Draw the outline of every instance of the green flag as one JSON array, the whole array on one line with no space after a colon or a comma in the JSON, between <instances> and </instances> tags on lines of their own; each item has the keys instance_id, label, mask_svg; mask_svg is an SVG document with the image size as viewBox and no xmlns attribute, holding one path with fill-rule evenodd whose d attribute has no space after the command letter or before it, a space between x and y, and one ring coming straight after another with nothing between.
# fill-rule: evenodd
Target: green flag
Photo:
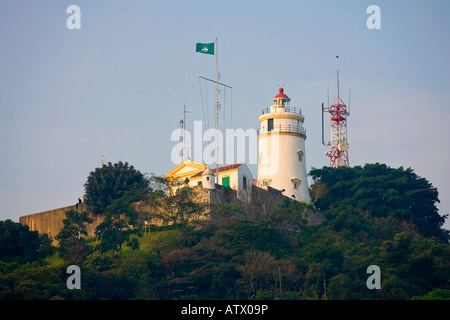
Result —
<instances>
[{"instance_id":1,"label":"green flag","mask_svg":"<svg viewBox=\"0 0 450 320\"><path fill-rule=\"evenodd\" d=\"M196 46L196 52L198 52L206 54L213 54L214 56L214 43L205 43L207 44L201 43L197 43Z\"/></svg>"}]
</instances>

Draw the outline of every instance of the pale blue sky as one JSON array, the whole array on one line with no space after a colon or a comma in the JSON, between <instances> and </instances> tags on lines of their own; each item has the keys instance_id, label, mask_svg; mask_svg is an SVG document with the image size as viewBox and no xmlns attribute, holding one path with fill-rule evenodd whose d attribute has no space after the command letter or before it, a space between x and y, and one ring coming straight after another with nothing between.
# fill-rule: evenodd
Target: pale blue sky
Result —
<instances>
[{"instance_id":1,"label":"pale blue sky","mask_svg":"<svg viewBox=\"0 0 450 320\"><path fill-rule=\"evenodd\" d=\"M440 214L450 213L450 186L448 170L450 128L447 123L450 82L449 1L335 1L135 1L131 0L63 1L41 1L1 0L0 5L0 146L2 164L0 168L0 219L18 220L19 216L73 204L84 192L83 186L90 171L95 169L102 153L110 162L127 161L143 172L164 174L174 167L169 154L176 143L170 141L171 132L178 127L184 102L192 112L187 119L190 127L195 120L204 121L198 76L214 77L214 56L195 53L196 42L212 42L218 37L220 80L233 87L232 128L257 128L260 111L269 106L281 79L294 107L301 108L305 117L307 168L327 166L326 148L321 145L321 103L326 102L328 84L331 103L336 97L335 56L340 55L341 96L346 103L351 88L351 115L348 121L349 157L351 166L381 162L393 167L412 167L418 175L425 177L440 191ZM81 8L81 30L68 30L66 8L74 3ZM381 8L381 30L368 30L366 8L373 3Z\"/></svg>"}]
</instances>

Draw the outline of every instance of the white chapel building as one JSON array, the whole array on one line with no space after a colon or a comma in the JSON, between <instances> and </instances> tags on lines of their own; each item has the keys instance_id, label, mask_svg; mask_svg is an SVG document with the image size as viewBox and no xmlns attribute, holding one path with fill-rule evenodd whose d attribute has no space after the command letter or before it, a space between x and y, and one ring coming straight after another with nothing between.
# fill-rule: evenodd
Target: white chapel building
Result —
<instances>
[{"instance_id":1,"label":"white chapel building","mask_svg":"<svg viewBox=\"0 0 450 320\"><path fill-rule=\"evenodd\" d=\"M164 176L166 178L175 179L183 181L188 187L201 186L204 188L211 189L215 189L215 182L216 168L211 169L206 165L187 158L177 166ZM245 163L236 163L238 164L227 165L219 167L218 174L219 185L230 188L237 191L237 197L242 200L247 199L248 202L250 199L253 177L251 171Z\"/></svg>"}]
</instances>

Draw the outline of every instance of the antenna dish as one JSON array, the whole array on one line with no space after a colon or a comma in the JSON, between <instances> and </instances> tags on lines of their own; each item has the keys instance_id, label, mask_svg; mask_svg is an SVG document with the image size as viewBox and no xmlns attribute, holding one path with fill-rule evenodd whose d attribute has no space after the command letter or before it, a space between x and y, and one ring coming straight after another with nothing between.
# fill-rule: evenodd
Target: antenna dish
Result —
<instances>
[{"instance_id":1,"label":"antenna dish","mask_svg":"<svg viewBox=\"0 0 450 320\"><path fill-rule=\"evenodd\" d=\"M338 158L337 157L336 162L337 167L341 167L345 166L345 160L342 158Z\"/></svg>"},{"instance_id":2,"label":"antenna dish","mask_svg":"<svg viewBox=\"0 0 450 320\"><path fill-rule=\"evenodd\" d=\"M342 143L341 141L338 145L338 150L342 152L348 150L349 147L347 143L342 141Z\"/></svg>"}]
</instances>

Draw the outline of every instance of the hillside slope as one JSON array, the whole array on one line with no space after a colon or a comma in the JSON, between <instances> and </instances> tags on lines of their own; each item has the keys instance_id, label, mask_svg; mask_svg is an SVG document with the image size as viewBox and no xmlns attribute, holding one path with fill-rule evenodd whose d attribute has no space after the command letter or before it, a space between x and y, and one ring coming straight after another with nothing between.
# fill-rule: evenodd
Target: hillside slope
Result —
<instances>
[{"instance_id":1,"label":"hillside slope","mask_svg":"<svg viewBox=\"0 0 450 320\"><path fill-rule=\"evenodd\" d=\"M311 192L315 207L319 208L327 220L317 225L307 225L304 212L319 210L301 203L287 201L263 215L247 214L241 207L225 204L213 206L210 219L194 225L177 225L151 228L150 233L133 235L119 250L103 252L98 250L101 239L84 239L82 260L63 261L48 250L48 241L27 249L28 259L14 259L14 254L0 256L0 299L413 299L448 299L450 290L450 246L448 242L448 231L441 229L444 218L436 211L437 191L423 178L418 177L409 169L393 169L377 163L363 167L335 169L312 169L311 174L314 179ZM82 274L82 290L67 290L65 269L70 264L80 265ZM381 289L369 289L367 268L373 265L379 266ZM0 242L3 249L8 245L6 227L2 224ZM20 257L19 245L14 253Z\"/></svg>"}]
</instances>

